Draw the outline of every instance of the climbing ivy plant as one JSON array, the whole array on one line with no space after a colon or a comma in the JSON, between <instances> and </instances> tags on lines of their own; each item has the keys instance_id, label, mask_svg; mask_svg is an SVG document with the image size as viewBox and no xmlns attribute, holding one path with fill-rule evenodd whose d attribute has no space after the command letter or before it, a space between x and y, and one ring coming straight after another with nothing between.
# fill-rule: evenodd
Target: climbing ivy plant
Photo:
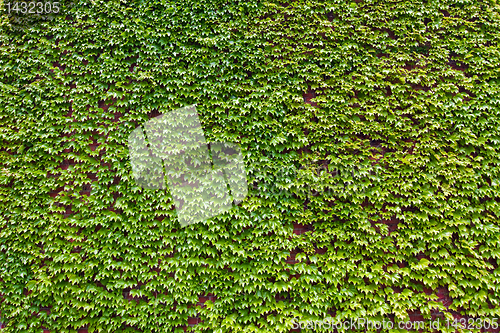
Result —
<instances>
[{"instance_id":1,"label":"climbing ivy plant","mask_svg":"<svg viewBox=\"0 0 500 333\"><path fill-rule=\"evenodd\" d=\"M425 320L459 318L500 318L500 44L500 7L497 1L456 0L418 1L401 0L348 2L336 0L247 1L85 0L61 5L62 14L24 27L12 26L3 1L0 28L0 313L5 332L76 332L80 329L99 332L290 332L294 321L361 318L402 322L418 312ZM237 142L243 151L249 189L248 196L237 207L207 221L181 228L169 190L143 190L134 182L126 140L132 131L153 117L195 103L208 142Z\"/></svg>"}]
</instances>

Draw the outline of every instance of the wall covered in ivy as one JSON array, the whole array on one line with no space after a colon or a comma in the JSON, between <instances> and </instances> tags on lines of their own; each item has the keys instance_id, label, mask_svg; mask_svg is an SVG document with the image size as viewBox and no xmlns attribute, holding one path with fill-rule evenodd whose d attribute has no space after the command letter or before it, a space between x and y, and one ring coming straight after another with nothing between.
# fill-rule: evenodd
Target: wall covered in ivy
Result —
<instances>
[{"instance_id":1,"label":"wall covered in ivy","mask_svg":"<svg viewBox=\"0 0 500 333\"><path fill-rule=\"evenodd\" d=\"M5 332L159 332L289 332L295 321L362 318L394 321L500 317L500 5L495 1L326 0L258 1L127 1L85 0L61 7L61 15L25 26L13 26L4 11L0 27L0 311ZM236 207L209 220L184 227L179 224L169 190L140 188L133 177L127 142L131 132L152 118L195 103L207 142L235 142L241 147L249 186L247 197Z\"/></svg>"}]
</instances>

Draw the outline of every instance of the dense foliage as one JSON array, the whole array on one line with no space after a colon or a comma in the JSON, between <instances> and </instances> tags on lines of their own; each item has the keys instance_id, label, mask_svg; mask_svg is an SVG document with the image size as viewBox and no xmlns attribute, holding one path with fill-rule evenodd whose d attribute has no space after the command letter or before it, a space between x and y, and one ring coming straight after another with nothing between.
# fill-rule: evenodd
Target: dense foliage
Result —
<instances>
[{"instance_id":1,"label":"dense foliage","mask_svg":"<svg viewBox=\"0 0 500 333\"><path fill-rule=\"evenodd\" d=\"M327 317L407 320L410 313L419 312L428 320L434 315L500 318L500 40L500 6L494 1L346 1L294 0L284 4L277 1L86 1L75 2L64 14L19 30L11 27L5 14L0 25L0 271L1 315L8 332L75 332L84 326L91 332L182 332L189 318L200 317L201 324L188 326L189 330L212 332L289 332L294 319L317 320ZM208 142L237 142L243 150L250 189L248 197L234 209L208 221L181 228L168 190L142 190L133 179L126 140L131 131L152 117L196 103ZM439 292L449 293L450 302L437 301ZM305 103L304 96L314 96L312 103ZM301 226L308 232L293 232Z\"/></svg>"}]
</instances>

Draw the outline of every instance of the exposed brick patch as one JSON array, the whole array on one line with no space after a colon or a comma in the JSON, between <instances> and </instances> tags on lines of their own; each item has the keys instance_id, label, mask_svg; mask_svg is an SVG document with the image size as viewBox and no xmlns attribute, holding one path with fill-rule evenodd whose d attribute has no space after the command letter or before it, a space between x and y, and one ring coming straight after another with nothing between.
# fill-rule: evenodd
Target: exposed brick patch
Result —
<instances>
[{"instance_id":1,"label":"exposed brick patch","mask_svg":"<svg viewBox=\"0 0 500 333\"><path fill-rule=\"evenodd\" d=\"M316 96L316 93L312 91L309 92L303 95L304 101L306 103L311 105L312 106L317 107L317 103L312 101Z\"/></svg>"}]
</instances>

